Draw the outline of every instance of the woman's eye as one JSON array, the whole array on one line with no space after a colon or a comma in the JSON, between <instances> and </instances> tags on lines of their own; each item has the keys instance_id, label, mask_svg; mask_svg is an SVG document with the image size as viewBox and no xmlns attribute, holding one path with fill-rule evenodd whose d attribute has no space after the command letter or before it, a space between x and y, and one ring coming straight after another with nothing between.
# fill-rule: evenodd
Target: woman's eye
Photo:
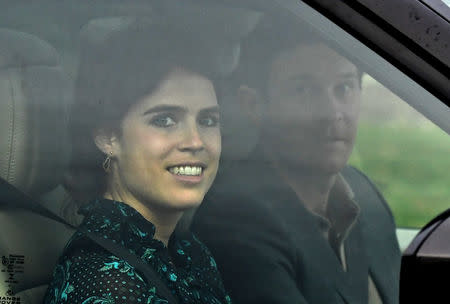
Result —
<instances>
[{"instance_id":1,"label":"woman's eye","mask_svg":"<svg viewBox=\"0 0 450 304\"><path fill-rule=\"evenodd\" d=\"M214 116L207 116L209 117L204 117L199 119L199 123L201 126L210 127L214 127L218 125L219 123L219 118Z\"/></svg>"},{"instance_id":2,"label":"woman's eye","mask_svg":"<svg viewBox=\"0 0 450 304\"><path fill-rule=\"evenodd\" d=\"M159 115L151 119L150 123L155 126L160 127L168 127L172 126L176 124L175 118L169 115Z\"/></svg>"}]
</instances>

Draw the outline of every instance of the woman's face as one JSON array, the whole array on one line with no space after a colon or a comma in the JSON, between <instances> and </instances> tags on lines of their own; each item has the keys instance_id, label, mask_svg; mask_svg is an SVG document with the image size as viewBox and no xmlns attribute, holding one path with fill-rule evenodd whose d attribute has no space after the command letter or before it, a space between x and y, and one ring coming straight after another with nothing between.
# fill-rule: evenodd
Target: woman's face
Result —
<instances>
[{"instance_id":1,"label":"woman's face","mask_svg":"<svg viewBox=\"0 0 450 304\"><path fill-rule=\"evenodd\" d=\"M213 84L207 78L185 70L178 69L171 72L153 93L144 97L131 107L122 122L122 135L113 138L111 146L113 150L112 175L112 192L118 194L123 201L128 203L136 201L151 208L180 211L199 205L213 182L217 171L221 149L221 140L219 124L219 110Z\"/></svg>"}]
</instances>

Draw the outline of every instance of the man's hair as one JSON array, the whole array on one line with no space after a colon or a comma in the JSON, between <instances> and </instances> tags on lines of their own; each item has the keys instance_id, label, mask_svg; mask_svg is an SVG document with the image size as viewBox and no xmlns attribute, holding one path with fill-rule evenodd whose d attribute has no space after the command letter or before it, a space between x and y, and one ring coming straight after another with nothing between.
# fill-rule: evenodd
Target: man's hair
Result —
<instances>
[{"instance_id":1,"label":"man's hair","mask_svg":"<svg viewBox=\"0 0 450 304\"><path fill-rule=\"evenodd\" d=\"M240 64L235 74L237 83L247 85L253 88L258 89L260 93L267 97L268 80L270 75L272 64L276 57L283 52L293 49L302 44L307 45L323 43L329 45L328 41L309 25L303 22L298 18L274 18L267 15L260 23L253 33L242 43ZM358 76L360 80L362 76L362 71L358 67Z\"/></svg>"}]
</instances>

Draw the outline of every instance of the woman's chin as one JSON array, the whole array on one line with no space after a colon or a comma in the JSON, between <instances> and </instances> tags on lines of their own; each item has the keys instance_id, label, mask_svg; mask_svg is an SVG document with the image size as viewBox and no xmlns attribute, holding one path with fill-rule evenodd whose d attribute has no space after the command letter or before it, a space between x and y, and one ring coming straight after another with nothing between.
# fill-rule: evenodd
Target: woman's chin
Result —
<instances>
[{"instance_id":1,"label":"woman's chin","mask_svg":"<svg viewBox=\"0 0 450 304\"><path fill-rule=\"evenodd\" d=\"M179 211L183 211L198 207L202 202L204 197L204 194L187 194L185 195L181 195L173 198L173 199L170 204L170 207L174 209Z\"/></svg>"}]
</instances>

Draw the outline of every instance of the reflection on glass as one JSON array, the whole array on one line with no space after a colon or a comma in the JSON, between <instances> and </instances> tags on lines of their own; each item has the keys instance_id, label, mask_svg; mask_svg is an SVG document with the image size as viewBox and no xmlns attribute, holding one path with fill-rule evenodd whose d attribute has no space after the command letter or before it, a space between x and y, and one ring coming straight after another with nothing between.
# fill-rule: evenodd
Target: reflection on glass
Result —
<instances>
[{"instance_id":1,"label":"reflection on glass","mask_svg":"<svg viewBox=\"0 0 450 304\"><path fill-rule=\"evenodd\" d=\"M450 142L447 134L367 74L363 79L361 114L356 145L351 158L350 163L368 174L375 182L387 200L394 213L397 226L402 227L413 227L420 228L436 215L448 208L450 193L450 177L447 170L450 166Z\"/></svg>"},{"instance_id":2,"label":"reflection on glass","mask_svg":"<svg viewBox=\"0 0 450 304\"><path fill-rule=\"evenodd\" d=\"M71 122L70 129L72 152L65 188L77 204L84 219L62 252L44 298L44 303L113 303L117 302L144 303L231 303L222 283L213 258L206 247L188 230L179 231L175 229L184 212L201 204L217 173L221 149L219 110L213 80L218 73L198 58L208 61L211 52L201 44L185 45L185 39L191 42L194 38L175 26L162 21L150 21L131 18L95 19L83 27L80 64L76 85L75 101L71 109Z\"/></svg>"},{"instance_id":3,"label":"reflection on glass","mask_svg":"<svg viewBox=\"0 0 450 304\"><path fill-rule=\"evenodd\" d=\"M294 301L308 303L397 303L400 262L400 252L396 238L394 219L386 202L375 185L364 173L347 165L355 143L359 122L362 98L362 70L305 25L296 27L285 20L271 21L268 17L243 45L241 65L235 76L238 80L235 107L241 110L250 127L258 130L257 144L249 155L225 162L220 175L205 203L197 213L194 225L195 229L211 248L221 266L226 285L238 303L263 303L267 298L276 303L290 303ZM236 250L236 257L230 256L226 249Z\"/></svg>"},{"instance_id":4,"label":"reflection on glass","mask_svg":"<svg viewBox=\"0 0 450 304\"><path fill-rule=\"evenodd\" d=\"M227 302L229 292L234 303L398 303L398 275L400 254L394 231L396 227L419 227L448 206L450 144L448 135L409 106L408 101L436 122L428 103L410 102L416 91L400 77L392 77L379 68L371 52L345 36L329 22L315 24L317 12L309 13L305 4L299 3L297 14L332 37L325 38L299 20L267 14L254 31L239 44L231 29L256 22L241 15L232 23L223 9L214 9L220 16L216 19L200 8L210 25L182 13L170 11L174 24L188 22L184 30L195 29L193 36L182 35L171 45L190 62L181 69L165 70L150 89L149 76L167 53L161 46L170 40L164 32L159 45L145 35L139 40L147 49L132 57L135 61L132 69L126 59L132 49L133 37L125 35L121 42L98 53L94 60L78 69L84 48L79 42L80 27L94 18L108 20L95 31L99 36L117 28L113 22L118 15L148 17L156 11L149 3L83 4L67 1L58 5L8 4L8 9L0 11L0 26L33 34L55 47L61 58L57 66L70 76L73 85L81 74L93 77L89 70L113 53L115 63L103 78L110 78L110 91L101 83L99 89L109 92L108 98L93 98L93 104L117 99L109 108L116 110L127 98L136 103L127 119L112 119L124 131L116 142L129 158L115 155L104 167L116 169L118 159L126 161L127 185L145 196L160 189L162 203L192 213L213 180L220 150L219 117L216 106L216 96L221 105L220 128L223 141L219 174L193 222L193 229L210 248L218 264L202 246L203 268L199 271L182 249L167 256L186 258L186 267L215 289L198 293L198 278L187 275L177 288L185 302L214 302L209 293L217 293L220 301ZM9 220L7 238L0 238L0 256L12 253L25 254L26 271L20 289L48 284L53 265L41 265L55 263L70 232L63 233L51 223L34 222L35 214L12 215L1 210L0 216ZM214 148L208 180L198 191L181 191L167 183L157 184L154 180L158 172L147 159L164 158L172 135L190 139L187 150L199 156L199 135L207 137ZM42 196L33 193L35 198L66 218L76 215L77 204L67 204L62 184L69 187L73 179L59 180L59 187ZM108 107L100 106L94 110L81 107L81 115L71 114L75 127L74 133L89 135L87 119L98 122ZM178 164L162 170L166 174L175 174L179 180L195 181L205 168L202 163ZM226 71L237 70L218 87L212 87L213 79L199 71L189 70L198 63L208 70L213 67ZM104 177L103 164L110 152L103 144L102 152L91 142L99 157L92 160L98 173ZM57 291L61 301L79 291L69 282ZM35 144L61 146L58 139L47 134ZM219 35L197 35L199 31L221 28L219 20L227 20ZM104 270L117 270L130 278L131 272L112 261ZM114 301L102 292L89 297L88 302ZM84 90L78 88L78 93L87 94L95 83L87 76ZM101 178L78 177L79 183L102 182ZM11 292L1 276L0 297ZM206 58L205 49L220 53L221 59ZM157 268L183 272L166 261ZM405 101L393 94L380 83L397 89ZM46 154L42 159L55 161L57 152ZM159 298L150 293L144 300L152 303ZM215 267L220 271L226 285L223 289ZM150 260L154 257L150 249L141 255ZM27 238L8 239L18 231ZM44 254L36 258L35 241ZM86 139L85 135L75 149L82 149ZM167 100L180 102L174 106L167 107ZM33 56L37 54L47 58L45 52L28 52ZM48 286L44 286L37 298L41 299ZM115 233L105 222L104 229L109 233ZM177 280L168 274L162 280ZM154 63L145 59L152 53ZM182 161L189 162L200 159L189 158ZM134 234L146 234L135 228ZM48 278L31 282L35 277ZM223 47L231 43L231 51ZM140 222L133 217L132 224Z\"/></svg>"}]
</instances>

